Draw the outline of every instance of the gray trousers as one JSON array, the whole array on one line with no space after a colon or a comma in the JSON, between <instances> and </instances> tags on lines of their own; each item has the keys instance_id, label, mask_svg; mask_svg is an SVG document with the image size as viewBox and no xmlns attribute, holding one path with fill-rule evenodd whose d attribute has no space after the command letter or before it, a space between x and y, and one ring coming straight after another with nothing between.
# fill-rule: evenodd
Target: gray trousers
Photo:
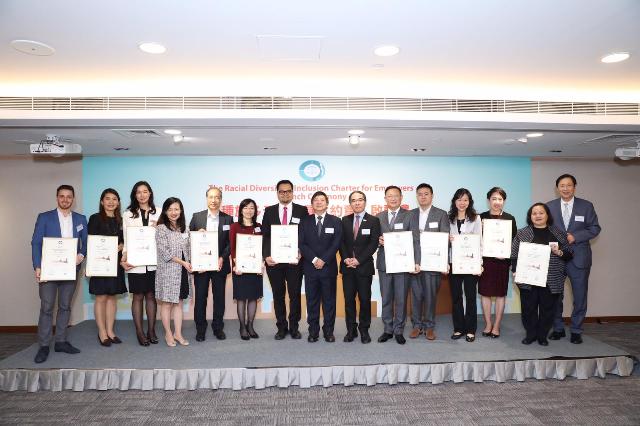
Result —
<instances>
[{"instance_id":1,"label":"gray trousers","mask_svg":"<svg viewBox=\"0 0 640 426\"><path fill-rule=\"evenodd\" d=\"M39 284L39 293L41 304L38 326L38 341L40 346L49 346L51 341L53 321L53 311L56 300L58 297L58 309L56 319L56 329L55 342L63 342L67 340L67 329L70 317L72 300L76 285L76 281L53 281Z\"/></svg>"},{"instance_id":2,"label":"gray trousers","mask_svg":"<svg viewBox=\"0 0 640 426\"><path fill-rule=\"evenodd\" d=\"M379 271L380 290L382 299L382 319L384 326L384 332L391 334L403 334L406 320L406 303L409 287L408 273L398 273L388 274L383 271Z\"/></svg>"},{"instance_id":3,"label":"gray trousers","mask_svg":"<svg viewBox=\"0 0 640 426\"><path fill-rule=\"evenodd\" d=\"M411 317L413 328L427 329L435 327L435 316L437 296L441 283L441 273L434 274L429 272L421 272L411 278L412 304L412 312Z\"/></svg>"}]
</instances>

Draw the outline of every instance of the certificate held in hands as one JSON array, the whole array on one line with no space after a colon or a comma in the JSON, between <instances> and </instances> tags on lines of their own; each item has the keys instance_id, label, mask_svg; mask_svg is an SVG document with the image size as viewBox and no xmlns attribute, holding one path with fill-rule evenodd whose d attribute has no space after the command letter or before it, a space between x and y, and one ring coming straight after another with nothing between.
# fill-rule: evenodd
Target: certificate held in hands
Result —
<instances>
[{"instance_id":1,"label":"certificate held in hands","mask_svg":"<svg viewBox=\"0 0 640 426\"><path fill-rule=\"evenodd\" d=\"M113 236L89 235L87 242L87 260L85 272L87 277L117 277L118 251L118 236Z\"/></svg>"},{"instance_id":2,"label":"certificate held in hands","mask_svg":"<svg viewBox=\"0 0 640 426\"><path fill-rule=\"evenodd\" d=\"M263 261L262 258L262 235L236 234L236 268L244 273L252 273L261 274Z\"/></svg>"},{"instance_id":3,"label":"certificate held in hands","mask_svg":"<svg viewBox=\"0 0 640 426\"><path fill-rule=\"evenodd\" d=\"M482 248L482 256L506 259L510 258L511 254L512 230L512 220L490 219L483 219Z\"/></svg>"},{"instance_id":4,"label":"certificate held in hands","mask_svg":"<svg viewBox=\"0 0 640 426\"><path fill-rule=\"evenodd\" d=\"M40 281L75 281L76 277L77 238L49 238L45 237L43 240Z\"/></svg>"},{"instance_id":5,"label":"certificate held in hands","mask_svg":"<svg viewBox=\"0 0 640 426\"><path fill-rule=\"evenodd\" d=\"M413 233L410 231L402 231L400 232L393 232L383 233L384 239L385 268L387 273L415 272L415 263L413 247Z\"/></svg>"},{"instance_id":6,"label":"certificate held in hands","mask_svg":"<svg viewBox=\"0 0 640 426\"><path fill-rule=\"evenodd\" d=\"M127 262L134 266L153 266L157 265L157 253L155 235L157 229L153 226L131 226L126 228L126 242Z\"/></svg>"},{"instance_id":7,"label":"certificate held in hands","mask_svg":"<svg viewBox=\"0 0 640 426\"><path fill-rule=\"evenodd\" d=\"M420 271L427 271L447 273L448 265L448 253L449 233L443 232L422 232L420 235L420 244L421 254Z\"/></svg>"},{"instance_id":8,"label":"certificate held in hands","mask_svg":"<svg viewBox=\"0 0 640 426\"><path fill-rule=\"evenodd\" d=\"M200 272L207 271L219 271L218 232L216 231L190 231L191 257L191 262L192 270Z\"/></svg>"},{"instance_id":9,"label":"certificate held in hands","mask_svg":"<svg viewBox=\"0 0 640 426\"><path fill-rule=\"evenodd\" d=\"M518 253L518 260L516 268L515 282L521 284L526 284L543 287L546 287L549 264L551 251L551 247L548 245L520 242Z\"/></svg>"},{"instance_id":10,"label":"certificate held in hands","mask_svg":"<svg viewBox=\"0 0 640 426\"><path fill-rule=\"evenodd\" d=\"M271 258L277 263L298 263L298 225L271 225Z\"/></svg>"},{"instance_id":11,"label":"certificate held in hands","mask_svg":"<svg viewBox=\"0 0 640 426\"><path fill-rule=\"evenodd\" d=\"M463 234L455 236L455 237L452 243L452 273L457 274L467 274L480 275L482 266L481 259L481 239L480 235L474 234Z\"/></svg>"}]
</instances>

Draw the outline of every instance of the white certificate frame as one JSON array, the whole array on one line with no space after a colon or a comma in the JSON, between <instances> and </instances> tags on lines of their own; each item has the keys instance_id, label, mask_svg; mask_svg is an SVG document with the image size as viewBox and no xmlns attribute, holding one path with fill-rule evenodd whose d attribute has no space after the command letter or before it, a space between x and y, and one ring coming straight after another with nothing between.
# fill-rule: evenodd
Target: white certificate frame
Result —
<instances>
[{"instance_id":1,"label":"white certificate frame","mask_svg":"<svg viewBox=\"0 0 640 426\"><path fill-rule=\"evenodd\" d=\"M409 273L415 271L415 263L413 241L413 231L400 231L394 232L383 233L384 241L385 265L385 273Z\"/></svg>"},{"instance_id":2,"label":"white certificate frame","mask_svg":"<svg viewBox=\"0 0 640 426\"><path fill-rule=\"evenodd\" d=\"M421 255L420 270L423 271L447 273L448 271L448 255L449 233L445 232L420 232L420 245Z\"/></svg>"},{"instance_id":3,"label":"white certificate frame","mask_svg":"<svg viewBox=\"0 0 640 426\"><path fill-rule=\"evenodd\" d=\"M547 244L538 244L534 243L520 242L518 253L518 258L516 268L516 275L514 281L519 284L527 284L540 287L547 287L547 278L551 252L551 247Z\"/></svg>"},{"instance_id":4,"label":"white certificate frame","mask_svg":"<svg viewBox=\"0 0 640 426\"><path fill-rule=\"evenodd\" d=\"M87 254L85 270L86 277L117 277L118 273L118 236L88 235L87 244Z\"/></svg>"},{"instance_id":5,"label":"white certificate frame","mask_svg":"<svg viewBox=\"0 0 640 426\"><path fill-rule=\"evenodd\" d=\"M271 225L271 257L275 263L298 263L298 225Z\"/></svg>"},{"instance_id":6,"label":"white certificate frame","mask_svg":"<svg viewBox=\"0 0 640 426\"><path fill-rule=\"evenodd\" d=\"M482 246L482 256L505 259L511 258L512 228L512 220L492 219L483 219Z\"/></svg>"},{"instance_id":7,"label":"white certificate frame","mask_svg":"<svg viewBox=\"0 0 640 426\"><path fill-rule=\"evenodd\" d=\"M127 262L135 267L140 266L157 266L157 249L155 236L156 232L156 227L152 226L128 226L126 229L126 244Z\"/></svg>"},{"instance_id":8,"label":"white certificate frame","mask_svg":"<svg viewBox=\"0 0 640 426\"><path fill-rule=\"evenodd\" d=\"M480 275L482 271L481 244L481 236L477 234L463 234L459 235L456 235L452 243L452 274L467 274Z\"/></svg>"},{"instance_id":9,"label":"white certificate frame","mask_svg":"<svg viewBox=\"0 0 640 426\"><path fill-rule=\"evenodd\" d=\"M218 244L219 238L218 231L190 231L191 261L192 270L197 272L214 271L219 271L219 248Z\"/></svg>"},{"instance_id":10,"label":"white certificate frame","mask_svg":"<svg viewBox=\"0 0 640 426\"><path fill-rule=\"evenodd\" d=\"M43 237L42 252L40 270L40 282L53 281L75 281L77 269L76 266L78 238L59 238Z\"/></svg>"},{"instance_id":11,"label":"white certificate frame","mask_svg":"<svg viewBox=\"0 0 640 426\"><path fill-rule=\"evenodd\" d=\"M243 273L250 273L261 274L262 272L263 261L262 256L262 247L263 235L243 234L238 233L236 236L236 244L235 248L236 253L235 264L236 268Z\"/></svg>"}]
</instances>

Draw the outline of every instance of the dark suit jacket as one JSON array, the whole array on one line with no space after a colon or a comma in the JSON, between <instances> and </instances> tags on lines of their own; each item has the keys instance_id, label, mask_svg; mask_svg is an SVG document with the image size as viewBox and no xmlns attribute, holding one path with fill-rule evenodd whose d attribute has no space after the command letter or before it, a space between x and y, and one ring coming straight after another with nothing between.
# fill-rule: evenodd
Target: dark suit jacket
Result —
<instances>
[{"instance_id":1,"label":"dark suit jacket","mask_svg":"<svg viewBox=\"0 0 640 426\"><path fill-rule=\"evenodd\" d=\"M401 208L398 211L397 216L395 221L395 225L402 225L401 229L391 228L389 224L388 215L388 210L385 210L377 215L377 217L380 221L381 229L381 233L393 232L410 231L410 215L408 210ZM378 250L376 265L379 271L386 271L385 259L384 246L380 246ZM414 237L414 248L415 246L415 235ZM415 251L414 256L415 258Z\"/></svg>"},{"instance_id":2,"label":"dark suit jacket","mask_svg":"<svg viewBox=\"0 0 640 426\"><path fill-rule=\"evenodd\" d=\"M323 221L323 231L319 238L317 234L316 219L315 215L308 215L302 219L299 228L299 245L302 255L302 261L305 276L322 277L336 277L338 272L336 257L342 238L342 224L339 218L330 214L326 214ZM315 257L322 259L326 265L318 271L312 263ZM333 229L332 234L330 229Z\"/></svg>"},{"instance_id":3,"label":"dark suit jacket","mask_svg":"<svg viewBox=\"0 0 640 426\"><path fill-rule=\"evenodd\" d=\"M32 248L32 261L34 270L41 266L42 247L43 237L61 238L61 230L57 209L49 211L45 212L39 214L35 226L31 242ZM88 228L86 217L76 212L72 212L73 234L73 238L78 238L78 254L86 256Z\"/></svg>"},{"instance_id":4,"label":"dark suit jacket","mask_svg":"<svg viewBox=\"0 0 640 426\"><path fill-rule=\"evenodd\" d=\"M419 219L420 211L419 207L414 209L409 212L410 219L410 224L409 226L414 235L414 253L417 265L421 262L420 232L444 232L449 233L450 229L450 223L447 214L445 211L434 206L431 206L424 229L419 229ZM440 272L432 272L424 271L439 276Z\"/></svg>"},{"instance_id":5,"label":"dark suit jacket","mask_svg":"<svg viewBox=\"0 0 640 426\"><path fill-rule=\"evenodd\" d=\"M376 251L378 247L378 241L380 234L380 222L378 218L367 213L365 213L361 221L357 236L353 236L354 214L347 215L342 218L342 225L343 231L340 249L340 255L342 259L354 257L358 260L359 264L356 268L348 268L342 261L340 267L340 273L356 273L359 275L364 275L371 276L375 274L375 269L373 261L373 255Z\"/></svg>"},{"instance_id":6,"label":"dark suit jacket","mask_svg":"<svg viewBox=\"0 0 640 426\"><path fill-rule=\"evenodd\" d=\"M271 225L282 225L279 213L279 203L265 208L262 221L263 245L263 257L265 258L271 256ZM307 208L301 205L292 202L292 212L289 212L289 224L295 225L295 219L298 219L298 225L303 218L309 215Z\"/></svg>"},{"instance_id":7,"label":"dark suit jacket","mask_svg":"<svg viewBox=\"0 0 640 426\"><path fill-rule=\"evenodd\" d=\"M562 207L560 198L548 202L547 204L550 210L555 226L563 231L570 233L574 236L575 241L572 245L574 257L567 263L571 263L578 268L590 268L592 263L592 253L590 245L590 240L596 237L600 233L601 228L598 222L598 218L592 203L586 200L574 197L574 203L568 229L565 228L562 216ZM576 220L577 215L582 220Z\"/></svg>"},{"instance_id":8,"label":"dark suit jacket","mask_svg":"<svg viewBox=\"0 0 640 426\"><path fill-rule=\"evenodd\" d=\"M231 272L229 263L230 251L231 251L230 246L229 234L231 226L233 222L233 217L221 211L219 213L218 238L218 249L219 257L223 257L223 265L220 272L227 274ZM200 229L206 229L208 210L204 210L193 214L189 227L189 231L196 231Z\"/></svg>"}]
</instances>

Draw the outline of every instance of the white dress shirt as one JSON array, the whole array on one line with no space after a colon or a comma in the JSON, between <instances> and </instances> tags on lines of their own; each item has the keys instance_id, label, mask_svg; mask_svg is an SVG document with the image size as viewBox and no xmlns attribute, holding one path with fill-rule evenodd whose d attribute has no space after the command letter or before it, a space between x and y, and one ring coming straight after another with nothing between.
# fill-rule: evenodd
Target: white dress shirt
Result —
<instances>
[{"instance_id":1,"label":"white dress shirt","mask_svg":"<svg viewBox=\"0 0 640 426\"><path fill-rule=\"evenodd\" d=\"M57 209L61 232L61 238L73 238L73 228L72 213L70 212L65 216L61 210Z\"/></svg>"},{"instance_id":2,"label":"white dress shirt","mask_svg":"<svg viewBox=\"0 0 640 426\"><path fill-rule=\"evenodd\" d=\"M425 230L425 228L427 224L427 220L432 206L429 206L426 210L422 210L422 208L419 208L419 230L421 231Z\"/></svg>"},{"instance_id":3,"label":"white dress shirt","mask_svg":"<svg viewBox=\"0 0 640 426\"><path fill-rule=\"evenodd\" d=\"M208 210L207 217L206 231L218 231L219 225L219 212L215 215L209 211Z\"/></svg>"},{"instance_id":4,"label":"white dress shirt","mask_svg":"<svg viewBox=\"0 0 640 426\"><path fill-rule=\"evenodd\" d=\"M292 202L288 204L282 205L284 204L279 203L278 209L279 213L279 219L282 225L287 225L291 222L292 214ZM287 207L287 223L283 223L284 207Z\"/></svg>"}]
</instances>

